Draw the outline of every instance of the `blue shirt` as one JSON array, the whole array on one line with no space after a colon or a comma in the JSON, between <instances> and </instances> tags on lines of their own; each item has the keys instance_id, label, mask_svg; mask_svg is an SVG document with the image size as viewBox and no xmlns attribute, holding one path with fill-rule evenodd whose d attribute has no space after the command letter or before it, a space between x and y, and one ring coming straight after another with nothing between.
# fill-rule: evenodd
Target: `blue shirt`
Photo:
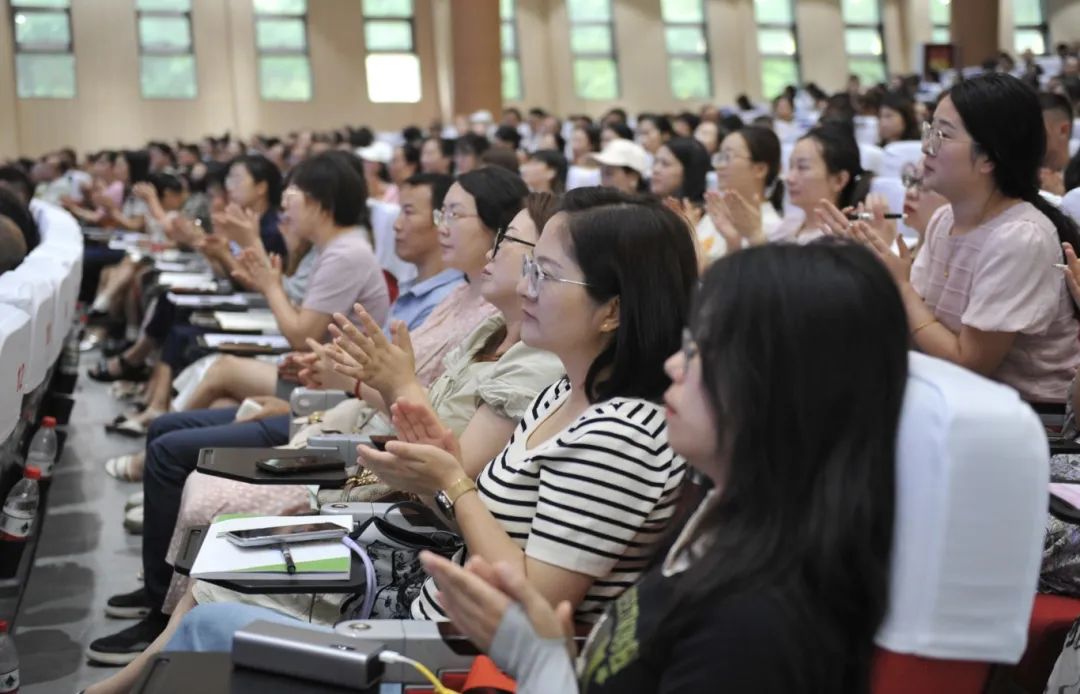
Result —
<instances>
[{"instance_id":1,"label":"blue shirt","mask_svg":"<svg viewBox=\"0 0 1080 694\"><path fill-rule=\"evenodd\" d=\"M399 294L396 300L391 306L388 321L383 331L389 333L389 326L392 321L399 320L405 322L409 330L413 331L422 324L434 309L447 295L464 282L464 276L459 270L447 269L423 281L414 281L402 283L399 287Z\"/></svg>"}]
</instances>

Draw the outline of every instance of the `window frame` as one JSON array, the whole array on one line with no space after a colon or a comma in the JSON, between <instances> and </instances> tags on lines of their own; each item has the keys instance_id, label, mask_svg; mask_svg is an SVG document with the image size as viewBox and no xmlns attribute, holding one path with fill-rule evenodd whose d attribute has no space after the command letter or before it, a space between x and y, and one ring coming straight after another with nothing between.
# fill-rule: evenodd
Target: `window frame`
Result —
<instances>
[{"instance_id":1,"label":"window frame","mask_svg":"<svg viewBox=\"0 0 1080 694\"><path fill-rule=\"evenodd\" d=\"M71 12L71 0L67 0L64 6L23 5L17 0L10 0L8 4L12 43L12 63L17 99L73 99L78 97L78 83L76 61L74 47L75 42ZM20 96L17 62L21 55L40 56L70 56L72 65L72 77L73 89L70 95L60 96ZM18 38L17 18L18 14L62 14L67 22L68 38L66 45L54 44L23 44Z\"/></svg>"},{"instance_id":2,"label":"window frame","mask_svg":"<svg viewBox=\"0 0 1080 694\"><path fill-rule=\"evenodd\" d=\"M409 12L405 14L381 14L369 16L366 11L364 0L360 0L361 10L363 18L361 27L364 44L365 58L364 66L366 83L366 97L371 103L384 104L418 103L423 100L422 68L417 48L416 15L416 0L409 0ZM411 57L416 63L418 83L417 97L415 101L403 100L375 100L371 94L372 82L368 73L368 61L374 56L396 56ZM393 48L372 48L368 41L368 26L386 22L409 23L409 49Z\"/></svg>"},{"instance_id":3,"label":"window frame","mask_svg":"<svg viewBox=\"0 0 1080 694\"><path fill-rule=\"evenodd\" d=\"M667 59L669 88L673 98L681 101L712 100L715 95L715 89L712 71L712 53L708 30L708 3L704 0L698 0L701 8L701 21L680 20L670 21L663 17L663 6L664 0L660 0L661 16L664 32L664 42ZM691 60L703 62L706 68L707 84L707 91L705 95L682 98L675 94L671 76L672 62L676 60ZM684 28L699 29L704 39L705 45L705 53L687 52L672 52L667 41L667 30L673 28Z\"/></svg>"},{"instance_id":4,"label":"window frame","mask_svg":"<svg viewBox=\"0 0 1080 694\"><path fill-rule=\"evenodd\" d=\"M193 24L193 3L189 0L187 10L149 9L139 9L138 0L135 0L136 18L136 37L138 45L138 53L140 61L140 95L142 99L163 100L190 100L198 98L199 91L198 76L198 61L195 46L195 36ZM193 66L194 93L190 96L147 96L142 89L142 57L182 57L190 56ZM141 30L141 21L144 18L183 19L187 22L189 42L187 49L162 47L150 48L143 45Z\"/></svg>"},{"instance_id":5,"label":"window frame","mask_svg":"<svg viewBox=\"0 0 1080 694\"><path fill-rule=\"evenodd\" d=\"M843 38L848 70L848 74L855 74L851 69L852 60L878 60L881 64L883 77L882 81L886 83L889 77L888 66L888 52L885 39L884 10L882 0L875 0L877 7L877 15L878 21L874 23L866 22L849 22L847 17L843 17L843 5L841 1L841 9L844 26L844 33ZM847 34L849 30L872 30L876 32L881 45L881 55L870 53L850 53L847 49Z\"/></svg>"},{"instance_id":6,"label":"window frame","mask_svg":"<svg viewBox=\"0 0 1080 694\"><path fill-rule=\"evenodd\" d=\"M794 62L796 74L796 85L802 85L802 69L801 52L798 29L797 4L795 0L786 0L790 8L791 22L758 21L755 2L752 6L754 11L755 29L755 41L759 58L759 78L763 98L771 100L776 98L779 94L765 94L764 75L763 67L765 59L779 59L790 60ZM789 31L794 42L795 50L792 54L769 52L762 52L760 48L759 33L762 30Z\"/></svg>"},{"instance_id":7,"label":"window frame","mask_svg":"<svg viewBox=\"0 0 1080 694\"><path fill-rule=\"evenodd\" d=\"M1020 24L1016 23L1015 10L1015 5L1013 5L1014 10L1011 53L1019 53L1016 44L1016 37L1018 32L1023 31L1035 31L1039 32L1042 38L1044 51L1041 55L1052 55L1052 46L1048 21L1046 0L1037 0L1041 21L1037 24Z\"/></svg>"},{"instance_id":8,"label":"window frame","mask_svg":"<svg viewBox=\"0 0 1080 694\"><path fill-rule=\"evenodd\" d=\"M622 98L622 87L621 72L619 66L619 56L615 28L615 5L614 0L606 0L608 9L608 19L604 20L587 19L583 20L575 20L572 16L569 0L565 5L567 17L567 36L571 59L571 78L576 98L585 101L604 101ZM577 60L609 60L614 64L615 72L615 94L611 97L596 99L578 93L575 73ZM572 39L574 28L603 27L608 29L611 40L610 52L599 52L593 51L579 52L574 50Z\"/></svg>"},{"instance_id":9,"label":"window frame","mask_svg":"<svg viewBox=\"0 0 1080 694\"><path fill-rule=\"evenodd\" d=\"M259 98L263 101L304 103L313 101L315 94L315 80L310 61L310 34L308 18L309 7L306 1L302 13L286 12L261 12L253 5L253 39L255 48L259 87ZM309 94L307 99L297 99L267 98L262 80L262 62L264 58L273 58L276 57L303 57L308 75ZM259 46L258 36L259 24L260 20L274 20L287 19L299 20L302 24L304 35L304 44L302 50L291 48L264 48Z\"/></svg>"},{"instance_id":10,"label":"window frame","mask_svg":"<svg viewBox=\"0 0 1080 694\"><path fill-rule=\"evenodd\" d=\"M517 78L518 92L515 96L509 97L505 94L505 85L501 94L503 101L520 101L525 98L525 94L520 49L520 33L518 29L518 23L517 0L506 0L512 9L512 14L508 17L503 16L501 11L502 3L500 3L500 33L501 69L505 65L505 61L509 59L514 61ZM513 51L508 53L502 42L503 32L508 26L513 35Z\"/></svg>"}]
</instances>

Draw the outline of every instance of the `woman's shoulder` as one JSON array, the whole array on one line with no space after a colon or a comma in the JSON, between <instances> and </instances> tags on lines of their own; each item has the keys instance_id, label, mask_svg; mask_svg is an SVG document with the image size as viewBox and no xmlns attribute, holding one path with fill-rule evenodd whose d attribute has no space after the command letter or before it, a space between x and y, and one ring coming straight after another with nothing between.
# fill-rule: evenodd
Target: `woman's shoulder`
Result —
<instances>
[{"instance_id":1,"label":"woman's shoulder","mask_svg":"<svg viewBox=\"0 0 1080 694\"><path fill-rule=\"evenodd\" d=\"M617 397L592 404L567 430L563 438L568 441L600 436L616 445L620 443L646 449L655 455L667 448L666 419L661 405L644 399Z\"/></svg>"}]
</instances>

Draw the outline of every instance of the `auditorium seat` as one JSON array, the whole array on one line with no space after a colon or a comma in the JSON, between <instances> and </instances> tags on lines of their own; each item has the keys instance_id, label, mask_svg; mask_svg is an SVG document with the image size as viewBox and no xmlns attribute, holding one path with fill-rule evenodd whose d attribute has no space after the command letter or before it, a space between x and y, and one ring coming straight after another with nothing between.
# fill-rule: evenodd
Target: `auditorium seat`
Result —
<instances>
[{"instance_id":1,"label":"auditorium seat","mask_svg":"<svg viewBox=\"0 0 1080 694\"><path fill-rule=\"evenodd\" d=\"M20 267L25 272L31 272L53 278L59 286L54 308L54 329L57 335L52 346L52 358L59 356L63 340L75 320L81 277L81 264L82 252L81 248L55 247L43 244L37 248L25 259Z\"/></svg>"},{"instance_id":2,"label":"auditorium seat","mask_svg":"<svg viewBox=\"0 0 1080 694\"><path fill-rule=\"evenodd\" d=\"M601 185L601 172L600 168L588 168L574 165L569 167L567 172L566 189L571 190L582 187L598 186Z\"/></svg>"},{"instance_id":3,"label":"auditorium seat","mask_svg":"<svg viewBox=\"0 0 1080 694\"><path fill-rule=\"evenodd\" d=\"M872 180L870 192L884 196L888 201L888 212L902 213L906 191L900 178L876 176ZM897 219L896 224L898 232L910 246L918 240L917 232L906 225L902 219Z\"/></svg>"},{"instance_id":4,"label":"auditorium seat","mask_svg":"<svg viewBox=\"0 0 1080 694\"><path fill-rule=\"evenodd\" d=\"M1047 505L1048 449L1040 420L1014 390L983 378L956 365L913 352L898 439L896 518L890 585L890 608L876 639L881 652L875 665L874 694L915 691L925 694L981 694L992 664L1015 664L1024 652L1040 563ZM904 688L913 681L925 682L918 689Z\"/></svg>"},{"instance_id":5,"label":"auditorium seat","mask_svg":"<svg viewBox=\"0 0 1080 694\"><path fill-rule=\"evenodd\" d=\"M1061 204L1061 208L1076 221L1080 224L1080 188L1076 188L1068 192L1063 198Z\"/></svg>"},{"instance_id":6,"label":"auditorium seat","mask_svg":"<svg viewBox=\"0 0 1080 694\"><path fill-rule=\"evenodd\" d=\"M31 341L31 321L29 315L16 307L0 303L0 371L0 444L6 439L14 429L19 419L28 366L26 360L30 353Z\"/></svg>"},{"instance_id":7,"label":"auditorium seat","mask_svg":"<svg viewBox=\"0 0 1080 694\"><path fill-rule=\"evenodd\" d=\"M918 140L906 140L888 144L884 148L884 157L879 175L898 178L902 176L905 166L917 164L923 158L922 143Z\"/></svg>"},{"instance_id":8,"label":"auditorium seat","mask_svg":"<svg viewBox=\"0 0 1080 694\"><path fill-rule=\"evenodd\" d=\"M877 146L879 139L879 122L877 116L856 116L854 120L856 141L861 145L863 144Z\"/></svg>"},{"instance_id":9,"label":"auditorium seat","mask_svg":"<svg viewBox=\"0 0 1080 694\"><path fill-rule=\"evenodd\" d=\"M28 365L24 381L26 390L33 390L42 382L52 361L49 356L53 340L60 336L54 336L55 302L59 291L53 281L29 271L23 271L21 267L0 275L0 304L10 304L30 315L32 326Z\"/></svg>"}]
</instances>

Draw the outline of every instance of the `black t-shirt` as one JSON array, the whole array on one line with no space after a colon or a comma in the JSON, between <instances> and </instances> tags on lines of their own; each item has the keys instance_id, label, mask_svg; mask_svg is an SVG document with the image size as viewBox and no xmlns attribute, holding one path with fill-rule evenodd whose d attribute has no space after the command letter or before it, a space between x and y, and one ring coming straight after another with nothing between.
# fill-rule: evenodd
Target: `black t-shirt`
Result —
<instances>
[{"instance_id":1,"label":"black t-shirt","mask_svg":"<svg viewBox=\"0 0 1080 694\"><path fill-rule=\"evenodd\" d=\"M657 638L658 629L674 595L674 579L664 579L658 566L610 606L603 621L597 625L583 655L580 694L621 694L719 692L726 694L843 694L866 689L851 682L853 654L848 652L848 643L819 619L789 590L777 588L754 589L708 601L678 633Z\"/></svg>"}]
</instances>

